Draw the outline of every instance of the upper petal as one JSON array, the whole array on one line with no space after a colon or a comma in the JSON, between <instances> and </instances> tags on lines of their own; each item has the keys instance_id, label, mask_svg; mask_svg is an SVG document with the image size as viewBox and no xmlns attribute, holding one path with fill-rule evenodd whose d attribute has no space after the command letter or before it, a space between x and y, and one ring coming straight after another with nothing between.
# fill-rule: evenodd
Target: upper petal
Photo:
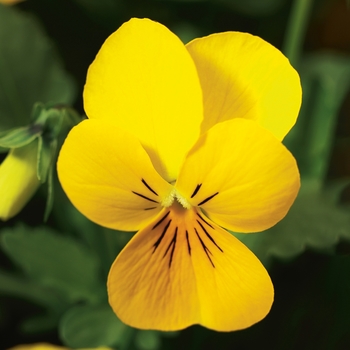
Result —
<instances>
[{"instance_id":1,"label":"upper petal","mask_svg":"<svg viewBox=\"0 0 350 350\"><path fill-rule=\"evenodd\" d=\"M183 329L193 324L200 324L208 328L220 331L231 331L248 327L264 318L269 311L273 300L273 287L267 272L257 258L237 239L202 215L197 209L185 210L175 203L172 207L164 209L155 220L135 235L117 258L111 268L108 279L108 289L109 301L114 311L123 322L137 328L162 330L166 331Z\"/></svg>"},{"instance_id":2,"label":"upper petal","mask_svg":"<svg viewBox=\"0 0 350 350\"><path fill-rule=\"evenodd\" d=\"M200 138L188 155L180 172L176 185L177 190L191 205L203 208L213 221L224 227L237 232L252 232L261 231L274 225L285 216L297 195L300 185L299 173L295 160L291 154L271 133L254 122L249 120L237 118L216 125Z\"/></svg>"},{"instance_id":3,"label":"upper petal","mask_svg":"<svg viewBox=\"0 0 350 350\"><path fill-rule=\"evenodd\" d=\"M172 190L172 186L165 181L155 170L147 154L138 140L127 132L103 120L85 120L71 130L62 147L57 164L59 179L65 192L76 208L91 220L101 225L114 229L135 231L144 225L161 210L161 202Z\"/></svg>"},{"instance_id":4,"label":"upper petal","mask_svg":"<svg viewBox=\"0 0 350 350\"><path fill-rule=\"evenodd\" d=\"M196 68L190 55L178 37L161 24L145 19L133 19L123 25L105 41L96 58L89 68L84 93L84 107L89 118L102 118L112 119L122 128L134 134L142 143L159 173L170 182L176 178L185 154L197 139L199 135L200 124L203 118L202 105L202 94Z\"/></svg>"},{"instance_id":5,"label":"upper petal","mask_svg":"<svg viewBox=\"0 0 350 350\"><path fill-rule=\"evenodd\" d=\"M196 64L203 92L204 108L204 120L202 126L202 132L206 131L216 123L238 117L256 120L264 127L272 132L281 141L295 123L301 105L301 88L298 74L293 68L286 57L277 49L260 38L246 33L232 32L225 32L194 40L188 44L187 48Z\"/></svg>"}]
</instances>

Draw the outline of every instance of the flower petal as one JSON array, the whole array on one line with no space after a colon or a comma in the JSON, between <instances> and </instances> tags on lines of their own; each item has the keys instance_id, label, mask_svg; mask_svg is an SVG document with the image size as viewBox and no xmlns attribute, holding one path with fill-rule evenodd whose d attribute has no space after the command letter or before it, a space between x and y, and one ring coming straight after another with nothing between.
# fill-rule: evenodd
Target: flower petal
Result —
<instances>
[{"instance_id":1,"label":"flower petal","mask_svg":"<svg viewBox=\"0 0 350 350\"><path fill-rule=\"evenodd\" d=\"M200 138L188 155L180 172L176 187L178 191L191 205L201 207L214 222L228 229L238 232L254 232L263 230L272 226L284 217L295 199L300 186L299 173L295 160L288 150L268 131L253 121L237 118L216 125Z\"/></svg>"},{"instance_id":2,"label":"flower petal","mask_svg":"<svg viewBox=\"0 0 350 350\"><path fill-rule=\"evenodd\" d=\"M134 327L145 329L155 329L167 331L182 329L193 324L200 324L208 328L221 331L231 331L248 327L264 318L269 311L273 301L273 287L267 272L252 252L233 236L213 223L196 209L187 210L175 203L172 207L164 209L154 221L138 232L119 255L112 266L108 278L108 287L109 301L114 311L122 321Z\"/></svg>"},{"instance_id":3,"label":"flower petal","mask_svg":"<svg viewBox=\"0 0 350 350\"><path fill-rule=\"evenodd\" d=\"M71 130L61 150L58 161L58 175L63 188L71 201L81 212L91 220L101 225L114 229L135 231L144 225L161 210L161 202L163 198L168 197L173 188L156 172L147 154L137 139L127 132L118 128L103 120L85 120Z\"/></svg>"},{"instance_id":4,"label":"flower petal","mask_svg":"<svg viewBox=\"0 0 350 350\"><path fill-rule=\"evenodd\" d=\"M202 127L203 133L219 122L238 117L250 119L257 121L264 127L272 132L281 141L295 123L301 105L301 88L298 74L293 68L286 57L277 49L260 38L246 33L232 32L226 32L194 40L186 45L197 67L203 92L204 108L204 119Z\"/></svg>"},{"instance_id":5,"label":"flower petal","mask_svg":"<svg viewBox=\"0 0 350 350\"><path fill-rule=\"evenodd\" d=\"M149 154L154 165L160 174L170 182L175 180L185 154L198 138L203 117L202 106L202 94L196 68L191 57L185 47L177 37L161 24L145 19L133 19L123 25L107 39L89 69L84 92L84 107L89 118L108 118L113 120L122 128L134 134L141 142Z\"/></svg>"}]
</instances>

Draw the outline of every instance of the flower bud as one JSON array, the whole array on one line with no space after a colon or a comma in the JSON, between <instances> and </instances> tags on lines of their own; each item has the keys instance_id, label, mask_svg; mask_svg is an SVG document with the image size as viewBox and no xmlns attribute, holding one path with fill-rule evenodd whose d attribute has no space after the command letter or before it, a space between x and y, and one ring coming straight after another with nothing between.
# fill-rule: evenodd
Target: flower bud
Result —
<instances>
[{"instance_id":1,"label":"flower bud","mask_svg":"<svg viewBox=\"0 0 350 350\"><path fill-rule=\"evenodd\" d=\"M11 149L7 156L0 166L0 192L1 196L0 207L0 219L5 221L18 214L35 193L39 186L40 182L37 176L37 159L38 141L37 139L23 147Z\"/></svg>"}]
</instances>

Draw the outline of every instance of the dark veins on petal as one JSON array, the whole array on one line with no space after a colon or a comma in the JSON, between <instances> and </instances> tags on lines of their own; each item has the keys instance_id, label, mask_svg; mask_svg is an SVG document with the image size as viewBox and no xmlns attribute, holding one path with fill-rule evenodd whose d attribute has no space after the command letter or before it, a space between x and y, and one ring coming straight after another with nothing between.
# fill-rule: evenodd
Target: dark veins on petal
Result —
<instances>
[{"instance_id":1,"label":"dark veins on petal","mask_svg":"<svg viewBox=\"0 0 350 350\"><path fill-rule=\"evenodd\" d=\"M134 191L131 192L138 196L147 200L151 202L158 203L158 202L139 193Z\"/></svg>"},{"instance_id":2,"label":"dark veins on petal","mask_svg":"<svg viewBox=\"0 0 350 350\"><path fill-rule=\"evenodd\" d=\"M147 184L147 183L143 178L141 181L146 187L148 189L157 196L159 195Z\"/></svg>"},{"instance_id":3,"label":"dark veins on petal","mask_svg":"<svg viewBox=\"0 0 350 350\"><path fill-rule=\"evenodd\" d=\"M134 191L131 192L138 196L146 200L151 202L156 203L158 204L159 202L153 199L148 197L148 196L142 194ZM148 185L148 183L143 179L141 179L142 184L145 186L147 190L148 190L153 194L157 196L159 195ZM158 208L155 205L154 207L149 207L143 209L145 210L150 210Z\"/></svg>"},{"instance_id":4,"label":"dark veins on petal","mask_svg":"<svg viewBox=\"0 0 350 350\"><path fill-rule=\"evenodd\" d=\"M164 228L161 235L158 239L153 246L154 246L154 249L152 255L155 252L165 235L169 227L172 220L170 219ZM153 229L155 228L154 226Z\"/></svg>"},{"instance_id":5,"label":"dark veins on petal","mask_svg":"<svg viewBox=\"0 0 350 350\"><path fill-rule=\"evenodd\" d=\"M163 257L164 258L168 252L170 248L171 246L172 248L170 254L169 267L170 269L172 261L175 248L177 236L178 228L177 226L175 229L175 232L173 238L167 248L165 253Z\"/></svg>"},{"instance_id":6,"label":"dark veins on petal","mask_svg":"<svg viewBox=\"0 0 350 350\"><path fill-rule=\"evenodd\" d=\"M203 200L199 203L198 202L198 206L205 204L207 202L213 198L220 193L218 192L217 192L212 195Z\"/></svg>"},{"instance_id":7,"label":"dark veins on petal","mask_svg":"<svg viewBox=\"0 0 350 350\"><path fill-rule=\"evenodd\" d=\"M186 229L186 238L187 242L188 250L189 255L191 255L191 246L190 245L188 232Z\"/></svg>"},{"instance_id":8,"label":"dark veins on petal","mask_svg":"<svg viewBox=\"0 0 350 350\"><path fill-rule=\"evenodd\" d=\"M196 194L197 194L199 190L202 185L203 184L198 184L195 189L191 196L192 199Z\"/></svg>"},{"instance_id":9,"label":"dark veins on petal","mask_svg":"<svg viewBox=\"0 0 350 350\"><path fill-rule=\"evenodd\" d=\"M212 237L205 228L200 221L197 220L198 223L204 232L213 244L222 252L224 251L217 245L217 244Z\"/></svg>"},{"instance_id":10,"label":"dark veins on petal","mask_svg":"<svg viewBox=\"0 0 350 350\"><path fill-rule=\"evenodd\" d=\"M213 255L211 251L207 246L201 236L204 232L205 235L219 251L223 253L223 251L210 234L205 226L206 225L212 229L215 228L208 222L199 214L197 214L200 220L196 219L198 226L194 227L194 231L199 240L201 246L212 266L215 267L212 257ZM170 257L168 266L171 267L173 261L176 244L178 240L178 235L185 234L187 244L187 248L189 256L191 256L190 233L186 229L184 233L178 230L180 229L176 226L174 231L173 236L164 253L163 258L169 253ZM152 228L152 231L162 224L165 224L160 235L156 241L153 245L153 250L152 254L157 250L164 238L166 234L172 232L168 229L171 227L172 219L169 218L170 211L169 211L159 219Z\"/></svg>"},{"instance_id":11,"label":"dark veins on petal","mask_svg":"<svg viewBox=\"0 0 350 350\"><path fill-rule=\"evenodd\" d=\"M208 258L212 266L215 268L215 266L210 256L211 255L213 254L211 252L204 243L198 232L196 228L194 228L195 231L200 242L202 247Z\"/></svg>"}]
</instances>

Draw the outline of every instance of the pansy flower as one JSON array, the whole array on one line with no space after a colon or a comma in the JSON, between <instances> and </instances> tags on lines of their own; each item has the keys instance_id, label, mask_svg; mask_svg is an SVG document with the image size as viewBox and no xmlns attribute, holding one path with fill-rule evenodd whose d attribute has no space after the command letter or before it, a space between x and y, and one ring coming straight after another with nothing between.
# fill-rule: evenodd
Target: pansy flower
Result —
<instances>
[{"instance_id":1,"label":"pansy flower","mask_svg":"<svg viewBox=\"0 0 350 350\"><path fill-rule=\"evenodd\" d=\"M300 106L301 96L299 77L286 58L275 48L258 37L243 33L230 32L211 35L183 45L179 38L162 25L147 19L133 19L123 25L107 39L88 71L84 94L84 106L88 119L72 129L65 142L58 161L58 173L63 188L74 205L92 221L109 228L128 231L138 231L115 260L110 270L108 281L109 302L117 316L125 323L141 329L178 330L196 323L215 330L228 331L246 328L265 317L273 302L273 286L267 272L256 256L227 230L245 233L261 231L271 227L284 217L296 197L299 187L299 176L295 159L280 142L295 123Z\"/></svg>"}]
</instances>

